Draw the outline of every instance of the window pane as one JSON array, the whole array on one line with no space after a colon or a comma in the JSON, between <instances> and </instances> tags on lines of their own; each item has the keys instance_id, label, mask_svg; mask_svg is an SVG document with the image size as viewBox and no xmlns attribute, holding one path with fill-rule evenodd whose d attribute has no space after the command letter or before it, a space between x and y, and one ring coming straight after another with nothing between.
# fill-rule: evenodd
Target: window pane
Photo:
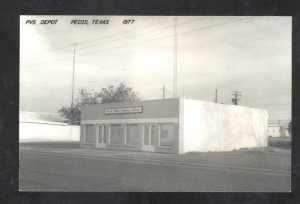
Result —
<instances>
[{"instance_id":1,"label":"window pane","mask_svg":"<svg viewBox=\"0 0 300 204\"><path fill-rule=\"evenodd\" d=\"M108 134L108 130L107 126L104 125L100 125L102 126L99 126L98 133L98 143L106 143L106 138Z\"/></svg>"},{"instance_id":2,"label":"window pane","mask_svg":"<svg viewBox=\"0 0 300 204\"><path fill-rule=\"evenodd\" d=\"M103 140L102 129L103 126L99 126L98 135L98 143L102 143Z\"/></svg>"},{"instance_id":3,"label":"window pane","mask_svg":"<svg viewBox=\"0 0 300 204\"><path fill-rule=\"evenodd\" d=\"M150 126L146 125L144 127L144 145L148 145L149 143L149 127Z\"/></svg>"},{"instance_id":4,"label":"window pane","mask_svg":"<svg viewBox=\"0 0 300 204\"><path fill-rule=\"evenodd\" d=\"M94 138L93 131L93 126L91 125L86 125L85 132L86 130L85 135L85 143L88 144L92 144L93 142L93 136Z\"/></svg>"},{"instance_id":5,"label":"window pane","mask_svg":"<svg viewBox=\"0 0 300 204\"><path fill-rule=\"evenodd\" d=\"M104 129L103 134L104 132L103 139L103 143L106 143L106 139L108 134L108 130L107 126L102 126Z\"/></svg>"},{"instance_id":6,"label":"window pane","mask_svg":"<svg viewBox=\"0 0 300 204\"><path fill-rule=\"evenodd\" d=\"M174 134L174 125L172 124L161 124L160 127L160 146L173 146Z\"/></svg>"},{"instance_id":7,"label":"window pane","mask_svg":"<svg viewBox=\"0 0 300 204\"><path fill-rule=\"evenodd\" d=\"M126 144L131 145L138 145L138 125L136 124L128 124L126 127Z\"/></svg>"},{"instance_id":8,"label":"window pane","mask_svg":"<svg viewBox=\"0 0 300 204\"><path fill-rule=\"evenodd\" d=\"M122 144L122 129L120 124L114 124L112 125L111 126L110 140L110 144Z\"/></svg>"},{"instance_id":9,"label":"window pane","mask_svg":"<svg viewBox=\"0 0 300 204\"><path fill-rule=\"evenodd\" d=\"M154 138L155 136L154 125L149 126L151 127L151 145L154 145Z\"/></svg>"}]
</instances>

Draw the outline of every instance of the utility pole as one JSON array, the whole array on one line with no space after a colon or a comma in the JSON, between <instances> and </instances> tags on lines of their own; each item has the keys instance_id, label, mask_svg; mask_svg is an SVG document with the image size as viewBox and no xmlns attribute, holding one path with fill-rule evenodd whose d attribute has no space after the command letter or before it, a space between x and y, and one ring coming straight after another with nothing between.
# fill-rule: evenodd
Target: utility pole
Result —
<instances>
[{"instance_id":1,"label":"utility pole","mask_svg":"<svg viewBox=\"0 0 300 204\"><path fill-rule=\"evenodd\" d=\"M162 89L163 91L163 99L165 99L165 84Z\"/></svg>"},{"instance_id":2,"label":"utility pole","mask_svg":"<svg viewBox=\"0 0 300 204\"><path fill-rule=\"evenodd\" d=\"M174 16L174 63L173 80L173 98L176 98L177 96L177 16Z\"/></svg>"},{"instance_id":3,"label":"utility pole","mask_svg":"<svg viewBox=\"0 0 300 204\"><path fill-rule=\"evenodd\" d=\"M77 44L72 45L74 46L73 55L73 66L72 81L72 93L71 110L70 114L71 112L71 122L73 126L74 123L73 109L74 107L74 92L75 76L75 56L76 48Z\"/></svg>"},{"instance_id":4,"label":"utility pole","mask_svg":"<svg viewBox=\"0 0 300 204\"><path fill-rule=\"evenodd\" d=\"M218 90L216 88L215 93L215 103L219 102L218 101Z\"/></svg>"},{"instance_id":5,"label":"utility pole","mask_svg":"<svg viewBox=\"0 0 300 204\"><path fill-rule=\"evenodd\" d=\"M239 94L240 91L233 91L233 94L231 94L235 97L233 99L232 97L232 102L234 105L238 105L238 100L240 100L238 97L243 95Z\"/></svg>"}]
</instances>

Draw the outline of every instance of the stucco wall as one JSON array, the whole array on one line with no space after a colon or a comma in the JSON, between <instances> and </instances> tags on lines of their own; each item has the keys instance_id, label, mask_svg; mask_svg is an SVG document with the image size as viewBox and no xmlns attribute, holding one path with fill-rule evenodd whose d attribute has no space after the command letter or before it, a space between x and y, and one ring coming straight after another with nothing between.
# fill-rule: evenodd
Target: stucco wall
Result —
<instances>
[{"instance_id":1,"label":"stucco wall","mask_svg":"<svg viewBox=\"0 0 300 204\"><path fill-rule=\"evenodd\" d=\"M260 147L267 146L267 121L268 115L266 110L262 110L239 106L218 104L209 102L185 99L184 104L184 152L195 151L207 152L208 151L229 151L241 148Z\"/></svg>"},{"instance_id":2,"label":"stucco wall","mask_svg":"<svg viewBox=\"0 0 300 204\"><path fill-rule=\"evenodd\" d=\"M28 122L23 121L25 122L20 121L19 126L19 141L22 142L36 142L57 141L79 141L80 139L80 127L78 126L69 126L65 124L61 123L41 122L34 121Z\"/></svg>"},{"instance_id":3,"label":"stucco wall","mask_svg":"<svg viewBox=\"0 0 300 204\"><path fill-rule=\"evenodd\" d=\"M98 104L92 105L82 106L81 115L81 121L88 120L99 120L122 119L128 119L151 118L177 118L179 114L179 99L166 99L164 100L152 100L136 102L111 103L105 104ZM112 108L133 107L137 106L142 106L143 108L142 113L115 114L110 114L108 115L104 114L105 108Z\"/></svg>"}]
</instances>

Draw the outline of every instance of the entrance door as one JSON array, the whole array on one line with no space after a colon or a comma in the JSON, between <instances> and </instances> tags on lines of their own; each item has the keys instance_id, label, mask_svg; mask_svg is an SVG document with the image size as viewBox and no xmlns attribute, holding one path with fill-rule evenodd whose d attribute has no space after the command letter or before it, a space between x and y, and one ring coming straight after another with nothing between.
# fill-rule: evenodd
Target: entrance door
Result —
<instances>
[{"instance_id":1,"label":"entrance door","mask_svg":"<svg viewBox=\"0 0 300 204\"><path fill-rule=\"evenodd\" d=\"M143 138L143 150L148 151L154 151L154 125L152 124L146 124L144 125Z\"/></svg>"},{"instance_id":2,"label":"entrance door","mask_svg":"<svg viewBox=\"0 0 300 204\"><path fill-rule=\"evenodd\" d=\"M98 128L97 135L97 139L96 146L101 148L102 146L102 148L106 147L107 134L108 130L108 126L104 125L99 125Z\"/></svg>"}]
</instances>

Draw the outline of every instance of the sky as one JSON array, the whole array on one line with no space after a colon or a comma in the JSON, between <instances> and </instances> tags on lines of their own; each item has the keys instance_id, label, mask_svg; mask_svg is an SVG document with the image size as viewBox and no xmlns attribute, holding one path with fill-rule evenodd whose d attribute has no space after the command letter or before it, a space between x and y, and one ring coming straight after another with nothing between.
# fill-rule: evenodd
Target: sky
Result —
<instances>
[{"instance_id":1,"label":"sky","mask_svg":"<svg viewBox=\"0 0 300 204\"><path fill-rule=\"evenodd\" d=\"M218 89L218 103L232 104L232 91L240 91L241 95L239 105L268 110L270 120L291 120L291 40L292 18L288 17L210 16L178 16L176 22L176 39L174 35L174 16L20 16L20 111L49 112L55 113L63 106L71 105L72 90L73 56L75 47L75 97L79 88L86 88L92 91L98 91L102 88L112 85L116 86L122 82L140 93L140 97L144 100L158 99L162 98L162 87L165 86L167 99L173 97L173 76L175 60L174 55L174 42L177 41L177 96L192 99L211 101L215 101L215 90ZM92 20L109 20L109 24L92 24ZM87 20L88 24L72 24L71 20ZM45 20L59 20L54 24L39 24ZM36 24L30 24L28 20L35 20ZM132 20L128 24L124 24L124 20Z\"/></svg>"}]
</instances>

